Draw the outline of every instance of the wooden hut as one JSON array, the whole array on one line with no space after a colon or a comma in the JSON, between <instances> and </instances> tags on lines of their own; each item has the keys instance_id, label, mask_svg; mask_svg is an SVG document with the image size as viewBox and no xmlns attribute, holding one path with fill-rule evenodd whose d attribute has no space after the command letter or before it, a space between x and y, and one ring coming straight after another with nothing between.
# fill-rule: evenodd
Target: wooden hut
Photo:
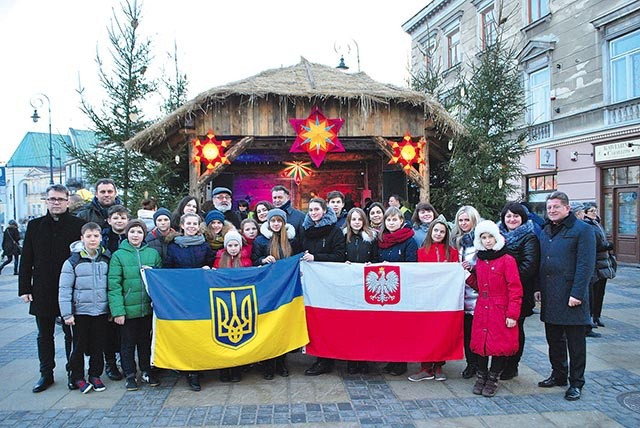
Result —
<instances>
[{"instance_id":1,"label":"wooden hut","mask_svg":"<svg viewBox=\"0 0 640 428\"><path fill-rule=\"evenodd\" d=\"M265 71L255 76L206 91L128 141L126 146L155 157L167 150L183 153L178 163L189 163L189 185L191 194L209 197L208 189L217 184L234 189L234 199L247 199L254 202L264 199L270 200L270 188L281 183L291 190L291 198L295 206L303 208L310 197L316 195L324 197L328 191L337 190L350 194L354 201L362 201L367 197L379 200L407 186L405 175L398 166L388 164L392 151L388 140L401 141L406 133L426 140L424 158L430 161L416 169L412 168L406 176L417 185L421 200L429 200L429 163L442 161L446 158L448 141L462 128L437 101L422 93L375 81L364 73L345 73L332 67L311 63L302 58L300 63L293 66ZM306 118L316 105L327 118L342 118L344 122L338 136L346 152L328 154L319 168L312 166L313 174L304 178L298 186L292 178L281 176L286 161L309 161L308 153L289 153L297 135L290 123L291 118ZM192 161L193 140L205 138L211 130L218 141L230 140L226 153L230 164L219 165L211 171Z\"/></svg>"}]
</instances>

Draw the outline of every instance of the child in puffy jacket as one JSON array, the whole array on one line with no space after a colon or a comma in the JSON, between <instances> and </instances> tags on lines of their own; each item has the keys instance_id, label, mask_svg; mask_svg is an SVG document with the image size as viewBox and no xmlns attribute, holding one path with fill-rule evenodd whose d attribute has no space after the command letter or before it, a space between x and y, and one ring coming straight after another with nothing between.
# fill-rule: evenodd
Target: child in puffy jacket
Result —
<instances>
[{"instance_id":1,"label":"child in puffy jacket","mask_svg":"<svg viewBox=\"0 0 640 428\"><path fill-rule=\"evenodd\" d=\"M84 394L92 390L102 391L106 389L100 378L104 368L103 352L108 323L109 310L107 294L107 276L110 254L101 244L101 228L97 223L91 222L81 226L81 240L71 244L71 257L63 264L59 281L59 303L61 315L66 325L72 326L74 345L69 359L70 375L70 388L78 389ZM89 355L89 382L86 382L84 372L85 354Z\"/></svg>"},{"instance_id":2,"label":"child in puffy jacket","mask_svg":"<svg viewBox=\"0 0 640 428\"><path fill-rule=\"evenodd\" d=\"M473 394L492 397L496 394L499 377L504 368L509 356L513 355L518 351L519 345L517 322L519 318L523 291L515 259L507 253L504 237L500 233L498 227L494 222L486 220L479 223L475 229L474 247L477 251L477 259L475 268L467 279L467 284L478 291L478 297L475 308L471 334L471 350L478 355L478 363L477 380L473 388ZM491 357L491 365L489 369L489 357Z\"/></svg>"}]
</instances>

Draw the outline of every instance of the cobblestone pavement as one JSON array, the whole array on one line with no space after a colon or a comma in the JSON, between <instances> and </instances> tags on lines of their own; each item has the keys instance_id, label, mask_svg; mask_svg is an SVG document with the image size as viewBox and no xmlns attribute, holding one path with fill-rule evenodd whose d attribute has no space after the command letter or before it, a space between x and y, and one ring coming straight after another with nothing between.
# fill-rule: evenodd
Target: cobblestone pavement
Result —
<instances>
[{"instance_id":1,"label":"cobblestone pavement","mask_svg":"<svg viewBox=\"0 0 640 428\"><path fill-rule=\"evenodd\" d=\"M0 277L0 426L90 427L95 426L266 426L270 427L294 425L335 427L486 427L491 426L640 427L640 363L638 348L640 341L640 270L634 267L621 267L617 278L607 285L603 321L607 327L597 329L603 337L588 339L588 352L586 382L581 400L572 403L563 399L564 388L540 389L536 383L550 373L542 324L536 314L526 321L527 342L518 378L501 382L497 396L490 399L471 394L473 380L461 379L463 361L450 361L445 366L447 381L409 382L404 376L399 378L381 374L377 365L370 375L349 376L343 363L339 363L333 373L316 377L305 377L302 372L314 360L309 356L294 353L287 356L292 376L266 381L255 369L246 373L241 383L225 384L219 382L215 371L204 373L201 393L188 390L184 377L170 371L160 372L161 386L154 388L144 385L136 392L126 392L123 382L113 382L103 377L108 390L85 395L66 389L62 333L60 329L56 338L57 354L56 383L42 394L32 394L31 389L38 376L35 322L17 296L17 277L10 275L12 267L8 266ZM409 364L409 372L418 368L417 364ZM420 340L429 340L426 333Z\"/></svg>"}]
</instances>

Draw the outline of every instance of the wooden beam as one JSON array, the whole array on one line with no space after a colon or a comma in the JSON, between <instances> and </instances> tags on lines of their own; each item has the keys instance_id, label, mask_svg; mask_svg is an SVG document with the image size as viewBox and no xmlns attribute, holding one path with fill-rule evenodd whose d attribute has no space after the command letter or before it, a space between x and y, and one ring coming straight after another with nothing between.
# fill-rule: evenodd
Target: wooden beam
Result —
<instances>
[{"instance_id":1,"label":"wooden beam","mask_svg":"<svg viewBox=\"0 0 640 428\"><path fill-rule=\"evenodd\" d=\"M229 150L224 153L231 163L241 154L242 154L255 138L252 136L243 137L243 138L232 146ZM228 164L218 164L217 166L210 170L205 171L197 180L197 185L198 191L205 185L219 174L226 168Z\"/></svg>"},{"instance_id":2,"label":"wooden beam","mask_svg":"<svg viewBox=\"0 0 640 428\"><path fill-rule=\"evenodd\" d=\"M407 174L410 179L420 188L421 196L422 198L422 193L425 188L425 185L428 185L423 176L412 166ZM383 153L390 159L393 155L393 151L390 146L388 142L385 138L378 136L373 137L374 141L378 146ZM428 162L428 160L425 161Z\"/></svg>"}]
</instances>

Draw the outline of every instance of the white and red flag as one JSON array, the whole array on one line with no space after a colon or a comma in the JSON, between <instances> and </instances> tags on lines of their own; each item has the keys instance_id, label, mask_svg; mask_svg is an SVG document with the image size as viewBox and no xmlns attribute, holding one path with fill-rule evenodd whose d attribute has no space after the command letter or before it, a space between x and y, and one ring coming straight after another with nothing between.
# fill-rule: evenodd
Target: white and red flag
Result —
<instances>
[{"instance_id":1,"label":"white and red flag","mask_svg":"<svg viewBox=\"0 0 640 428\"><path fill-rule=\"evenodd\" d=\"M366 265L317 262L301 262L301 269L307 324L310 342L306 347L306 353L316 356L348 360L375 361L417 362L455 360L463 358L463 323L464 271L458 263L389 263Z\"/></svg>"}]
</instances>

